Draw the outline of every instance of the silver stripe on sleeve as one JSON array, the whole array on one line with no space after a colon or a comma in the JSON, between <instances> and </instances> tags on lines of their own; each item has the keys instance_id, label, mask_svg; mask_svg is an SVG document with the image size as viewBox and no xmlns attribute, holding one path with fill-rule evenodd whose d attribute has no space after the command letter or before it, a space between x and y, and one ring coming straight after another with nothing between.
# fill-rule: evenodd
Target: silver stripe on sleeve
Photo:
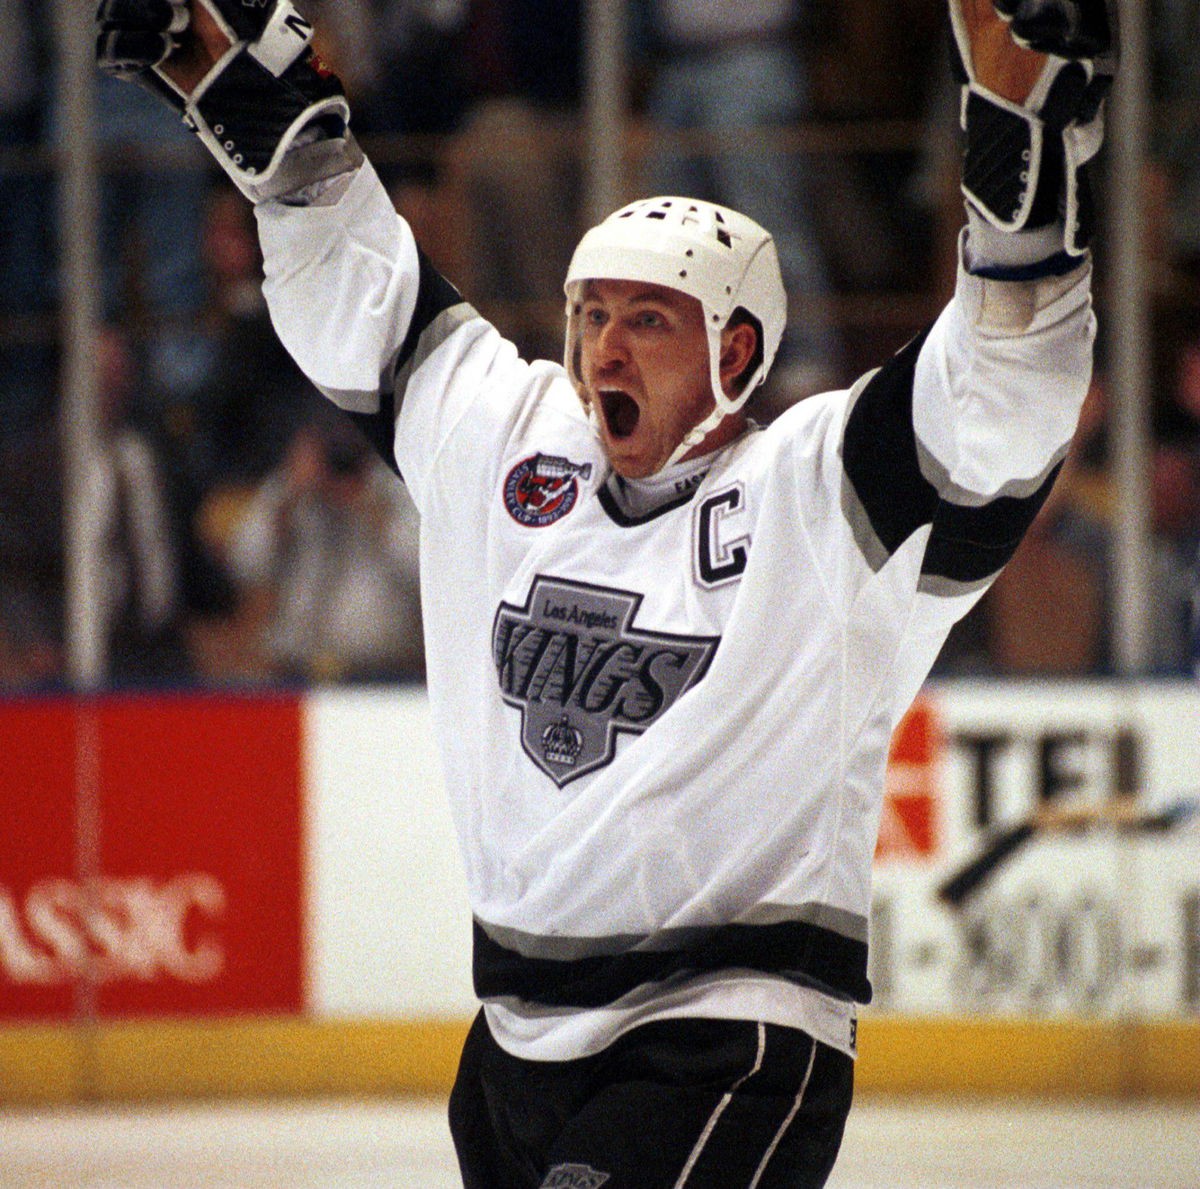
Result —
<instances>
[{"instance_id":1,"label":"silver stripe on sleeve","mask_svg":"<svg viewBox=\"0 0 1200 1189\"><path fill-rule=\"evenodd\" d=\"M393 373L394 392L401 394L412 375L428 358L462 326L479 317L477 311L464 301L441 312L419 335L416 349L401 368L396 368L394 362L385 370L385 374ZM344 390L318 384L319 391L339 408L346 412L370 415L378 413L381 407L380 390Z\"/></svg>"},{"instance_id":2,"label":"silver stripe on sleeve","mask_svg":"<svg viewBox=\"0 0 1200 1189\"><path fill-rule=\"evenodd\" d=\"M1040 473L1031 477L1010 480L995 492L986 495L973 492L954 483L947 469L924 445L917 436L916 445L921 474L936 490L941 499L962 507L976 508L983 507L1000 498L1026 499L1039 491L1053 470L1066 457L1070 444L1066 443L1053 455Z\"/></svg>"},{"instance_id":3,"label":"silver stripe on sleeve","mask_svg":"<svg viewBox=\"0 0 1200 1189\"><path fill-rule=\"evenodd\" d=\"M394 380L394 390L400 394L412 376L431 355L461 327L481 316L469 303L461 302L444 310L433 319L420 334L415 350L400 368L396 369Z\"/></svg>"}]
</instances>

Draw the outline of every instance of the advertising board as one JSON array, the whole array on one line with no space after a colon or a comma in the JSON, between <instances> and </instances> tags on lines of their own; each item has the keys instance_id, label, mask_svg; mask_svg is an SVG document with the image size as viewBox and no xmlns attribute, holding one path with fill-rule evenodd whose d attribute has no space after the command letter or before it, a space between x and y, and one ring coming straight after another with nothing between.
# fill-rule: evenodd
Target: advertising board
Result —
<instances>
[{"instance_id":1,"label":"advertising board","mask_svg":"<svg viewBox=\"0 0 1200 1189\"><path fill-rule=\"evenodd\" d=\"M1194 1015L1199 1012L1197 960L1200 889L1200 701L1194 688L1183 686L980 686L928 690L914 712L929 719L925 731L934 742L921 773L936 826L936 844L923 850L881 847L877 863L872 930L872 971L877 1010L891 1013L1047 1016ZM889 775L889 801L896 796L893 781L914 782L894 753Z\"/></svg>"},{"instance_id":2,"label":"advertising board","mask_svg":"<svg viewBox=\"0 0 1200 1189\"><path fill-rule=\"evenodd\" d=\"M0 713L0 742L7 761L0 802L6 829L0 832L0 1021L49 1022L65 1020L299 1012L303 1005L304 964L299 706L294 698L179 697L112 697L6 704Z\"/></svg>"}]
</instances>

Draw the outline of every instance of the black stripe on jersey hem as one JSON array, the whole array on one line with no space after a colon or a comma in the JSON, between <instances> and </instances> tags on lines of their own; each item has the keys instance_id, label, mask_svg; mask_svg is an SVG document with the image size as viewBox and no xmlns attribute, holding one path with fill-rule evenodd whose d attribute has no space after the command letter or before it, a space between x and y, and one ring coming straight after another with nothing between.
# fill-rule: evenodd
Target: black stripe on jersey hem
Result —
<instances>
[{"instance_id":1,"label":"black stripe on jersey hem","mask_svg":"<svg viewBox=\"0 0 1200 1189\"><path fill-rule=\"evenodd\" d=\"M980 507L969 507L944 501L938 506L922 566L922 575L963 583L977 582L996 574L1012 557L1029 527L1048 497L1062 465L1060 461L1036 491L1025 497L999 497Z\"/></svg>"},{"instance_id":2,"label":"black stripe on jersey hem","mask_svg":"<svg viewBox=\"0 0 1200 1189\"><path fill-rule=\"evenodd\" d=\"M872 991L867 975L867 945L807 922L783 922L767 925L726 925L696 932L687 946L665 951L636 951L563 960L527 957L495 941L478 921L474 922L473 970L476 994L483 1000L511 997L547 1007L597 1008L609 1005L641 986L665 981L679 975L697 975L734 968L772 974L857 1003L870 1003Z\"/></svg>"},{"instance_id":3,"label":"black stripe on jersey hem","mask_svg":"<svg viewBox=\"0 0 1200 1189\"><path fill-rule=\"evenodd\" d=\"M933 521L939 502L938 492L921 471L912 411L916 363L930 330L926 329L879 369L862 390L851 411L844 430L842 451L844 471L871 530L889 557L919 528Z\"/></svg>"},{"instance_id":4,"label":"black stripe on jersey hem","mask_svg":"<svg viewBox=\"0 0 1200 1189\"><path fill-rule=\"evenodd\" d=\"M603 509L612 521L619 527L635 527L649 523L660 517L686 505L693 500L699 488L698 486L642 515L635 516L623 511L606 483L599 488L598 498Z\"/></svg>"}]
</instances>

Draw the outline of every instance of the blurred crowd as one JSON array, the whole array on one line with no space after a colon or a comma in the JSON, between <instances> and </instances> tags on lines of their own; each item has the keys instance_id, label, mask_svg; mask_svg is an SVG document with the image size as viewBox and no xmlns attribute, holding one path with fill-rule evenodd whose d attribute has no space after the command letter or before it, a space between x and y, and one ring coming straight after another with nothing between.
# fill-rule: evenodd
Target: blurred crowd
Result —
<instances>
[{"instance_id":1,"label":"blurred crowd","mask_svg":"<svg viewBox=\"0 0 1200 1189\"><path fill-rule=\"evenodd\" d=\"M181 125L140 90L97 77L96 126L102 169L100 226L102 326L95 349L103 433L82 485L91 514L79 551L99 580L107 674L112 685L405 680L422 678L417 518L403 487L312 389L278 345L265 310L252 212ZM957 99L943 51L943 0L628 0L628 195L681 191L738 206L775 232L791 301L786 343L757 413L764 420L815 391L847 383L929 321L951 289L954 239L962 220L957 184ZM585 5L579 0L299 0L352 99L354 127L433 261L528 354L560 355L563 274L583 223L582 115ZM56 259L53 157L60 138L50 0L4 0L0 23L0 690L53 688L67 681L63 491L59 402L63 289ZM1152 0L1154 149L1144 185L1152 296L1153 409L1152 504L1153 671L1184 674L1200 663L1200 62L1200 7L1192 0ZM1103 674L1111 671L1114 501L1104 338L1091 399L1058 488L1007 572L952 637L936 671L945 674ZM1104 248L1100 248L1098 303L1106 305Z\"/></svg>"}]
</instances>

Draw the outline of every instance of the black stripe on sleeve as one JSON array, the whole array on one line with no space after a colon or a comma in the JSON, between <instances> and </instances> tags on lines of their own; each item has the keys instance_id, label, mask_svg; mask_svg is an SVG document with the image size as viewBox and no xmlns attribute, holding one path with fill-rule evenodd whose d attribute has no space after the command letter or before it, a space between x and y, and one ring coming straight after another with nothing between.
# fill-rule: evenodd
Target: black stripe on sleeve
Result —
<instances>
[{"instance_id":1,"label":"black stripe on sleeve","mask_svg":"<svg viewBox=\"0 0 1200 1189\"><path fill-rule=\"evenodd\" d=\"M418 245L418 296L412 319L393 367L393 380L415 353L422 334L441 313L462 301L460 294L433 266ZM348 414L391 470L399 475L394 453L395 424L402 393L399 397L392 387L379 393L379 410L373 413L353 413Z\"/></svg>"},{"instance_id":2,"label":"black stripe on sleeve","mask_svg":"<svg viewBox=\"0 0 1200 1189\"><path fill-rule=\"evenodd\" d=\"M922 472L913 420L913 390L917 359L929 331L924 332L884 365L867 383L850 412L844 432L843 461L846 477L855 497L847 506L847 514L855 523L856 535L876 570L923 524L932 526L922 565L923 577L964 584L978 583L995 575L1008 562L1048 496L1061 467L1059 462L1036 489L1026 496L999 496L979 506L959 504L943 496Z\"/></svg>"},{"instance_id":3,"label":"black stripe on sleeve","mask_svg":"<svg viewBox=\"0 0 1200 1189\"><path fill-rule=\"evenodd\" d=\"M474 924L473 968L475 991L481 999L512 997L547 1006L596 1007L608 1005L640 986L677 976L740 968L773 974L860 1003L869 1003L873 991L867 977L867 944L805 921L789 921L766 925L727 925L700 931L683 946L664 951L633 950L564 960L526 956L497 942L477 920Z\"/></svg>"},{"instance_id":4,"label":"black stripe on sleeve","mask_svg":"<svg viewBox=\"0 0 1200 1189\"><path fill-rule=\"evenodd\" d=\"M377 453L395 474L400 474L395 458L394 446L395 424L395 397L393 393L381 393L379 410L371 414L352 412L346 414L357 426Z\"/></svg>"},{"instance_id":5,"label":"black stripe on sleeve","mask_svg":"<svg viewBox=\"0 0 1200 1189\"><path fill-rule=\"evenodd\" d=\"M409 328L395 363L395 371L399 372L415 353L420 337L435 319L446 310L462 302L462 297L452 284L435 268L418 245L419 275L419 284L417 301Z\"/></svg>"},{"instance_id":6,"label":"black stripe on sleeve","mask_svg":"<svg viewBox=\"0 0 1200 1189\"><path fill-rule=\"evenodd\" d=\"M939 503L937 490L921 473L913 420L913 389L917 359L928 334L926 329L886 363L865 386L850 413L843 436L843 465L847 478L874 535L890 557L919 527L932 521Z\"/></svg>"},{"instance_id":7,"label":"black stripe on sleeve","mask_svg":"<svg viewBox=\"0 0 1200 1189\"><path fill-rule=\"evenodd\" d=\"M1048 496L1061 468L1060 462L1036 491L1025 497L999 497L980 507L969 507L942 501L934 518L933 529L922 565L922 575L963 583L974 583L993 576L1011 559L1024 535Z\"/></svg>"}]
</instances>

